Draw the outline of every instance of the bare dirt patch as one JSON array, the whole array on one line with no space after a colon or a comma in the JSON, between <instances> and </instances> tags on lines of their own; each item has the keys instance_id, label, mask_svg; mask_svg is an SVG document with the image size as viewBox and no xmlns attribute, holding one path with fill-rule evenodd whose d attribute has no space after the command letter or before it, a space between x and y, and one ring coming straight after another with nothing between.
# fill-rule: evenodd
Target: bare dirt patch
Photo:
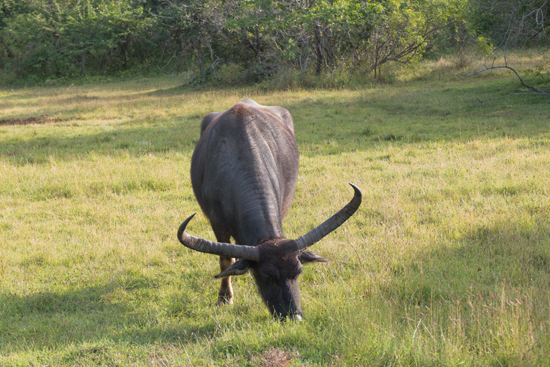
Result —
<instances>
[{"instance_id":1,"label":"bare dirt patch","mask_svg":"<svg viewBox=\"0 0 550 367\"><path fill-rule=\"evenodd\" d=\"M17 119L12 119L0 120L0 126L7 125L20 125L39 124L54 123L67 121L72 120L77 120L80 118L54 118L43 115L39 117L33 117Z\"/></svg>"},{"instance_id":2,"label":"bare dirt patch","mask_svg":"<svg viewBox=\"0 0 550 367\"><path fill-rule=\"evenodd\" d=\"M288 352L278 348L274 348L276 349L271 349L259 356L254 357L251 362L256 365L264 367L286 367L290 365L293 358L300 357L296 352Z\"/></svg>"}]
</instances>

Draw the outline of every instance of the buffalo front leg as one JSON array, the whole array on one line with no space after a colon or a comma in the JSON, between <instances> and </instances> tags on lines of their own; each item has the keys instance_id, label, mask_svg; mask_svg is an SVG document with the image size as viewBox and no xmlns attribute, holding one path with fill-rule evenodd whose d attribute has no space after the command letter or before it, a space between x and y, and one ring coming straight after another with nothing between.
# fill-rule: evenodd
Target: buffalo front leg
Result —
<instances>
[{"instance_id":1,"label":"buffalo front leg","mask_svg":"<svg viewBox=\"0 0 550 367\"><path fill-rule=\"evenodd\" d=\"M231 284L231 277L230 276L222 278L219 293L218 300L216 304L218 306L225 304L233 304L233 292ZM226 243L230 243L230 238L229 234L219 227L212 225L216 238L218 242ZM220 256L219 261L221 272L225 271L225 270L235 262L234 258Z\"/></svg>"},{"instance_id":2,"label":"buffalo front leg","mask_svg":"<svg viewBox=\"0 0 550 367\"><path fill-rule=\"evenodd\" d=\"M233 292L231 284L231 276L226 277L222 278L221 283L221 287L220 287L218 300L216 304L219 306L225 304L233 304ZM235 262L235 258L221 257L221 255L219 261L221 272L224 271Z\"/></svg>"}]
</instances>

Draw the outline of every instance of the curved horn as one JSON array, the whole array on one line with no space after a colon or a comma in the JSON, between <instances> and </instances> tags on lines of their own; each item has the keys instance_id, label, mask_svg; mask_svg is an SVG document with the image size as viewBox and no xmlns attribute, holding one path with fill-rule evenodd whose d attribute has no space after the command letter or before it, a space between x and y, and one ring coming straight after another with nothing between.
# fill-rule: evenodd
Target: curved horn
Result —
<instances>
[{"instance_id":1,"label":"curved horn","mask_svg":"<svg viewBox=\"0 0 550 367\"><path fill-rule=\"evenodd\" d=\"M259 261L259 251L257 247L236 245L228 243L215 242L189 235L185 232L186 226L195 215L194 213L184 221L179 227L177 236L180 242L185 246L196 251L232 258L248 259L254 261Z\"/></svg>"},{"instance_id":2,"label":"curved horn","mask_svg":"<svg viewBox=\"0 0 550 367\"><path fill-rule=\"evenodd\" d=\"M349 183L355 191L353 199L343 208L330 218L320 225L301 237L295 240L300 250L307 248L317 242L340 226L353 215L360 205L362 200L362 194L359 188L353 184Z\"/></svg>"}]
</instances>

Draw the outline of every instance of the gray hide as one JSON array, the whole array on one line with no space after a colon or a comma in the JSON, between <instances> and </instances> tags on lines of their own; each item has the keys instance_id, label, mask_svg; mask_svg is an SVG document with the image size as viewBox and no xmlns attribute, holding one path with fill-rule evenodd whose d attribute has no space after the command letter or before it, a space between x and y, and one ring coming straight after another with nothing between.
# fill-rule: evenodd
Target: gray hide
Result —
<instances>
[{"instance_id":1,"label":"gray hide","mask_svg":"<svg viewBox=\"0 0 550 367\"><path fill-rule=\"evenodd\" d=\"M201 208L210 221L215 234L219 242L228 242L230 235L240 245L254 246L265 240L283 237L282 221L290 206L294 195L298 174L299 156L295 137L292 118L288 110L281 107L264 107L249 99L244 99L225 112L211 113L205 117L201 126L201 137L194 151L191 166L191 175L193 190Z\"/></svg>"}]
</instances>

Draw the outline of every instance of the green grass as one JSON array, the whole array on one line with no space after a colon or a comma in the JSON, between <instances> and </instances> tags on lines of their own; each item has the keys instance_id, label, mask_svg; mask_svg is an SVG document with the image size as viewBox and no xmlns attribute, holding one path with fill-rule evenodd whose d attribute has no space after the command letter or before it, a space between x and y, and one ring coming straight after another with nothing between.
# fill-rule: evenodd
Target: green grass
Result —
<instances>
[{"instance_id":1,"label":"green grass","mask_svg":"<svg viewBox=\"0 0 550 367\"><path fill-rule=\"evenodd\" d=\"M483 74L473 78L433 77L362 89L265 91L252 88L194 91L179 87L178 79L141 79L98 85L0 90L0 120L46 116L44 124L0 125L0 366L53 366L274 365L292 360L292 365L473 366L547 365L550 352L550 103L547 97L515 96L476 105L477 98L483 100L518 90L518 81L505 74ZM305 322L281 324L272 320L249 275L234 278L235 305L216 308L218 258L184 249L174 235L183 218L200 211L192 192L189 175L190 157L198 139L200 120L207 112L223 110L245 96L264 104L286 106L293 115L301 158L298 185L294 203L284 224L286 237L295 238L320 223L351 199L353 192L346 183L353 182L364 191L362 208L347 223L312 249L333 262L307 266L300 280ZM214 239L205 217L200 213L188 228L191 234Z\"/></svg>"}]
</instances>

